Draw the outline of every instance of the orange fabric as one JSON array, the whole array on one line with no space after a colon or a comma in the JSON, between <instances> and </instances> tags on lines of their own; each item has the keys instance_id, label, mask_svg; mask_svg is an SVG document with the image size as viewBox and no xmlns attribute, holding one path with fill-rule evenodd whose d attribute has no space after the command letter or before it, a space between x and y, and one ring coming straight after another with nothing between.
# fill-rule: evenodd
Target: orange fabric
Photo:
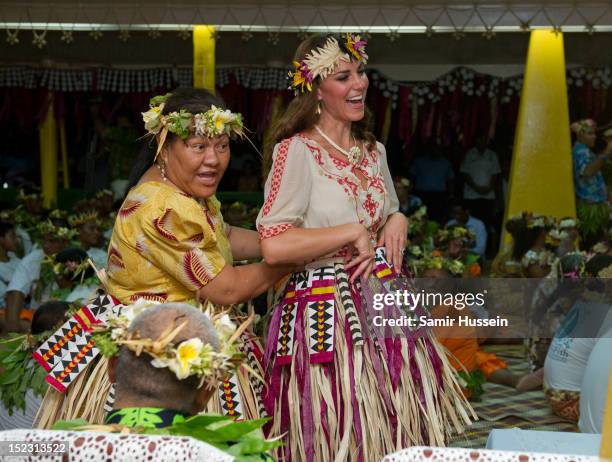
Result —
<instances>
[{"instance_id":1,"label":"orange fabric","mask_svg":"<svg viewBox=\"0 0 612 462\"><path fill-rule=\"evenodd\" d=\"M34 310L24 309L23 308L20 312L19 318L22 320L30 321L31 323L34 312Z\"/></svg>"},{"instance_id":2,"label":"orange fabric","mask_svg":"<svg viewBox=\"0 0 612 462\"><path fill-rule=\"evenodd\" d=\"M492 353L488 353L481 350L478 350L475 355L475 359L477 366L484 374L488 380L492 373L498 370L507 368L507 363Z\"/></svg>"},{"instance_id":3,"label":"orange fabric","mask_svg":"<svg viewBox=\"0 0 612 462\"><path fill-rule=\"evenodd\" d=\"M461 327L456 325L451 327L433 327L434 334L441 344L449 351L448 358L452 367L459 371L465 368L469 373L477 368L476 357L476 353L478 350L478 342L476 336L476 332L474 327ZM432 310L431 314L433 319L447 318L445 317L458 319L458 311L451 306L437 306Z\"/></svg>"}]
</instances>

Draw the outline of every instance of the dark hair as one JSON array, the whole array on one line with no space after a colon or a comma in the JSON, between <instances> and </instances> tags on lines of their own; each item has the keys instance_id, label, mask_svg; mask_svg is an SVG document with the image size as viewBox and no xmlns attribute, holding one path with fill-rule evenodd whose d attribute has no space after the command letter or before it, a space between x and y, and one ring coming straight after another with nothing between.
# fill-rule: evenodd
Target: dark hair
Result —
<instances>
[{"instance_id":1,"label":"dark hair","mask_svg":"<svg viewBox=\"0 0 612 462\"><path fill-rule=\"evenodd\" d=\"M40 305L33 315L31 323L31 333L35 335L48 331L57 327L65 320L67 311L69 310L70 306L69 302L59 301L49 301Z\"/></svg>"},{"instance_id":2,"label":"dark hair","mask_svg":"<svg viewBox=\"0 0 612 462\"><path fill-rule=\"evenodd\" d=\"M4 237L7 233L16 228L13 224L6 222L0 221L0 237Z\"/></svg>"},{"instance_id":3,"label":"dark hair","mask_svg":"<svg viewBox=\"0 0 612 462\"><path fill-rule=\"evenodd\" d=\"M222 99L205 89L193 88L176 88L168 99L161 114L166 114L183 109L193 114L205 112L213 105L224 110L226 106ZM134 163L130 172L128 186L126 193L137 184L141 177L153 163L157 147L157 141L147 136L144 140L141 150ZM168 146L173 143L176 139L181 139L172 133L168 133L164 145Z\"/></svg>"},{"instance_id":4,"label":"dark hair","mask_svg":"<svg viewBox=\"0 0 612 462\"><path fill-rule=\"evenodd\" d=\"M544 229L540 227L528 227L527 222L524 217L509 219L506 224L506 229L511 235L514 241L512 255L515 260L520 260L524 255L534 244Z\"/></svg>"},{"instance_id":5,"label":"dark hair","mask_svg":"<svg viewBox=\"0 0 612 462\"><path fill-rule=\"evenodd\" d=\"M283 140L288 138L315 125L319 117L316 113L316 108L318 103L316 91L321 82L318 76L312 83L312 91L300 92L289 104L283 115L272 128L271 142L264 153L263 160L263 173L266 177L271 167L272 153L275 145ZM324 46L329 38L335 38L342 52L347 54L352 58L352 54L346 47L344 38L333 34L311 36L299 44L293 61L300 62L314 49ZM352 124L352 129L356 138L364 141L368 144L374 146L376 141L374 136L370 131L371 114L366 108L364 118Z\"/></svg>"},{"instance_id":6,"label":"dark hair","mask_svg":"<svg viewBox=\"0 0 612 462\"><path fill-rule=\"evenodd\" d=\"M597 277L598 273L602 270L612 265L612 256L608 255L599 254L594 256L586 263L585 268L586 273L593 277Z\"/></svg>"},{"instance_id":7,"label":"dark hair","mask_svg":"<svg viewBox=\"0 0 612 462\"><path fill-rule=\"evenodd\" d=\"M88 255L83 249L74 247L69 247L64 249L57 253L55 257L55 261L61 263L74 262L79 264L88 259ZM88 278L94 275L94 271L92 267L88 267L85 271L84 278Z\"/></svg>"}]
</instances>

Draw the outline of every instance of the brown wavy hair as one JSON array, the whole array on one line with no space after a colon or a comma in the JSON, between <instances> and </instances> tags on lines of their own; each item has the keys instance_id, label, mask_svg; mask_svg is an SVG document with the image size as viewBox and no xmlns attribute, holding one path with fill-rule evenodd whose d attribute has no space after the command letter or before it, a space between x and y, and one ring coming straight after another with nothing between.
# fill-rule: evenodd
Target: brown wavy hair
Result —
<instances>
[{"instance_id":1,"label":"brown wavy hair","mask_svg":"<svg viewBox=\"0 0 612 462\"><path fill-rule=\"evenodd\" d=\"M271 141L263 156L263 174L265 180L271 167L273 150L275 145L285 139L289 138L298 133L312 128L317 122L320 116L315 113L318 103L317 90L321 82L318 76L312 83L312 91L299 92L289 104L281 118L273 125L271 132ZM301 42L295 53L294 60L300 63L314 48L323 47L327 40L332 37L336 39L341 50L353 59L352 55L346 47L344 37L332 34L312 36ZM375 145L376 140L370 129L372 117L370 112L366 107L364 118L352 124L352 131L355 138L366 143L370 147Z\"/></svg>"}]
</instances>

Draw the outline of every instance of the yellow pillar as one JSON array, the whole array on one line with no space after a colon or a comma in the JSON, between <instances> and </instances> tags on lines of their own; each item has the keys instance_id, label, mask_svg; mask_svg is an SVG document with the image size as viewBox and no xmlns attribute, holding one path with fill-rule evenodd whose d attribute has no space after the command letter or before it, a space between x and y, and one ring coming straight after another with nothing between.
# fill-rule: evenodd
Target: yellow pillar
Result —
<instances>
[{"instance_id":1,"label":"yellow pillar","mask_svg":"<svg viewBox=\"0 0 612 462\"><path fill-rule=\"evenodd\" d=\"M516 131L509 184L509 198L504 222L510 217L528 211L538 214L560 217L575 217L576 213L573 183L570 129L566 82L566 72L564 54L563 35L549 30L536 30L531 33ZM504 231L504 244L510 243L510 236Z\"/></svg>"},{"instance_id":2,"label":"yellow pillar","mask_svg":"<svg viewBox=\"0 0 612 462\"><path fill-rule=\"evenodd\" d=\"M49 93L47 102L48 108L44 119L39 129L40 160L41 166L41 184L44 207L50 208L56 204L57 200L57 182L58 170L57 159L58 149L57 128L54 113L53 104L54 100L53 93Z\"/></svg>"},{"instance_id":3,"label":"yellow pillar","mask_svg":"<svg viewBox=\"0 0 612 462\"><path fill-rule=\"evenodd\" d=\"M608 381L608 387L606 405L604 411L600 454L600 458L606 461L612 461L612 371L611 369Z\"/></svg>"},{"instance_id":4,"label":"yellow pillar","mask_svg":"<svg viewBox=\"0 0 612 462\"><path fill-rule=\"evenodd\" d=\"M215 40L214 36L215 30L214 26L202 25L196 25L193 29L193 48L194 52L193 67L193 79L195 88L205 88L215 93Z\"/></svg>"}]
</instances>

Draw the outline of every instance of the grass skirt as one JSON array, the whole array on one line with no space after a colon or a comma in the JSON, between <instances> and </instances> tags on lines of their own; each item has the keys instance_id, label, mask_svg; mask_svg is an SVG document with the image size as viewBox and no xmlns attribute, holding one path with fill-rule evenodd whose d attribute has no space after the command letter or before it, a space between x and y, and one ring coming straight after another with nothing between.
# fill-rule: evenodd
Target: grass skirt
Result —
<instances>
[{"instance_id":1,"label":"grass skirt","mask_svg":"<svg viewBox=\"0 0 612 462\"><path fill-rule=\"evenodd\" d=\"M264 399L268 414L273 417L268 437L283 436L285 445L276 456L281 461L377 461L387 454L412 445L443 446L453 431L460 432L476 417L457 383L454 371L447 361L445 352L429 331L412 333L404 328L381 336L371 331L371 313L366 306L374 290L378 292L394 290L407 283L406 279L392 276L382 254L378 256L375 274L363 289L358 285L350 286L342 263L293 274L272 314L264 359L268 388ZM325 307L316 312L322 304L321 297L332 286L332 294L325 300L328 316L321 315ZM321 283L316 273L327 273L327 282Z\"/></svg>"}]
</instances>

